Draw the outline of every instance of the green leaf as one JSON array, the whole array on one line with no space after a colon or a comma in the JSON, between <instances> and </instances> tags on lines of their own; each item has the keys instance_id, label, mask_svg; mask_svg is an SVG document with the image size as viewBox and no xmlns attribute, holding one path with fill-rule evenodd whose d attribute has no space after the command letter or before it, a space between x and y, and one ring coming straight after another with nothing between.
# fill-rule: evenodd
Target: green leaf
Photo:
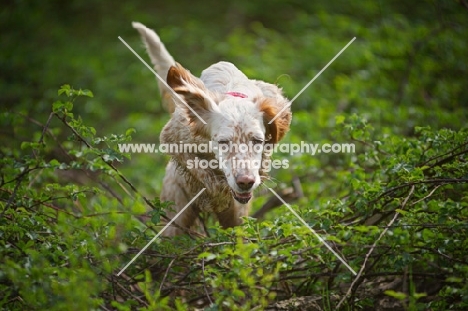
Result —
<instances>
[{"instance_id":1,"label":"green leaf","mask_svg":"<svg viewBox=\"0 0 468 311\"><path fill-rule=\"evenodd\" d=\"M126 130L125 135L125 136L129 136L134 133L136 133L136 129L134 128L130 128Z\"/></svg>"},{"instance_id":2,"label":"green leaf","mask_svg":"<svg viewBox=\"0 0 468 311\"><path fill-rule=\"evenodd\" d=\"M54 112L58 112L62 111L63 107L64 107L64 103L61 101L57 101L53 103L52 107L52 111Z\"/></svg>"},{"instance_id":3,"label":"green leaf","mask_svg":"<svg viewBox=\"0 0 468 311\"><path fill-rule=\"evenodd\" d=\"M68 101L64 103L64 109L68 110L66 111L71 111L73 108L73 103Z\"/></svg>"},{"instance_id":4,"label":"green leaf","mask_svg":"<svg viewBox=\"0 0 468 311\"><path fill-rule=\"evenodd\" d=\"M57 159L52 159L49 163L50 166L53 167L57 167L61 164L60 163Z\"/></svg>"},{"instance_id":5,"label":"green leaf","mask_svg":"<svg viewBox=\"0 0 468 311\"><path fill-rule=\"evenodd\" d=\"M384 294L397 299L399 300L403 300L406 299L407 295L405 293L393 291L394 290L387 290L383 292L385 293Z\"/></svg>"},{"instance_id":6,"label":"green leaf","mask_svg":"<svg viewBox=\"0 0 468 311\"><path fill-rule=\"evenodd\" d=\"M424 297L428 296L427 295L426 293L415 293L411 296L417 299Z\"/></svg>"},{"instance_id":7,"label":"green leaf","mask_svg":"<svg viewBox=\"0 0 468 311\"><path fill-rule=\"evenodd\" d=\"M335 116L335 123L336 125L343 124L346 118L344 117L346 116L341 115L337 115L339 116Z\"/></svg>"},{"instance_id":8,"label":"green leaf","mask_svg":"<svg viewBox=\"0 0 468 311\"><path fill-rule=\"evenodd\" d=\"M217 256L216 254L207 252L202 252L204 253L199 254L198 258L205 258L206 261L207 259L207 261L215 259Z\"/></svg>"},{"instance_id":9,"label":"green leaf","mask_svg":"<svg viewBox=\"0 0 468 311\"><path fill-rule=\"evenodd\" d=\"M161 214L159 210L153 210L147 213L151 216L151 219L150 219L153 224L160 224Z\"/></svg>"},{"instance_id":10,"label":"green leaf","mask_svg":"<svg viewBox=\"0 0 468 311\"><path fill-rule=\"evenodd\" d=\"M23 150L28 148L29 146L30 148L31 142L24 141L23 143L22 141L20 148Z\"/></svg>"},{"instance_id":11,"label":"green leaf","mask_svg":"<svg viewBox=\"0 0 468 311\"><path fill-rule=\"evenodd\" d=\"M111 162L115 160L119 162L123 162L123 158L121 154L114 150L109 148L106 149L102 151L105 153L102 155L103 160L107 162Z\"/></svg>"},{"instance_id":12,"label":"green leaf","mask_svg":"<svg viewBox=\"0 0 468 311\"><path fill-rule=\"evenodd\" d=\"M58 94L59 96L64 93L68 96L69 92L70 92L71 88L69 84L64 84L66 85L62 85L58 91Z\"/></svg>"},{"instance_id":13,"label":"green leaf","mask_svg":"<svg viewBox=\"0 0 468 311\"><path fill-rule=\"evenodd\" d=\"M24 141L23 143L22 141L20 148L23 150L28 148L37 149L41 149L43 146L43 144L36 142L30 142Z\"/></svg>"},{"instance_id":14,"label":"green leaf","mask_svg":"<svg viewBox=\"0 0 468 311\"><path fill-rule=\"evenodd\" d=\"M80 88L78 95L86 96L91 98L94 97L93 93L89 90L87 89L81 90Z\"/></svg>"}]
</instances>

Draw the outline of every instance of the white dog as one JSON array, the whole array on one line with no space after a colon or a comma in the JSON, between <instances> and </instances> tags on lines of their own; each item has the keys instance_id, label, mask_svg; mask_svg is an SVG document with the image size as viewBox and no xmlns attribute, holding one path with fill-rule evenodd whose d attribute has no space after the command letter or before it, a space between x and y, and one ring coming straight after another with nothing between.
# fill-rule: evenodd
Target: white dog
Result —
<instances>
[{"instance_id":1,"label":"white dog","mask_svg":"<svg viewBox=\"0 0 468 311\"><path fill-rule=\"evenodd\" d=\"M253 191L259 186L266 175L265 163L269 162L269 153L261 148L266 144L274 144L281 140L289 129L291 114L288 101L276 85L249 79L230 62L219 62L204 70L199 79L174 61L157 34L140 23L134 22L133 27L139 31L158 76L165 78L170 89L158 80L164 104L173 112L171 118L162 131L160 138L160 143L171 144L212 144L213 148L212 152L171 153L172 159L167 166L160 200L175 202L174 212L167 213L169 217L173 217L205 187L204 191L174 222L180 227L189 228L198 222L200 212L214 213L223 227L238 226L242 221L240 217L248 215ZM171 236L182 232L177 225L166 229L165 236ZM203 169L194 165L202 160L218 166ZM239 148L247 145L248 150Z\"/></svg>"}]
</instances>

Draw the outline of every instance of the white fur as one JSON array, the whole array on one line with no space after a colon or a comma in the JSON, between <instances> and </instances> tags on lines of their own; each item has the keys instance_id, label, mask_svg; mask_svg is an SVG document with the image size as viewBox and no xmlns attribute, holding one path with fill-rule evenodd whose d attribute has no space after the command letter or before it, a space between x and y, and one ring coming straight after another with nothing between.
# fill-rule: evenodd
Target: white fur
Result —
<instances>
[{"instance_id":1,"label":"white fur","mask_svg":"<svg viewBox=\"0 0 468 311\"><path fill-rule=\"evenodd\" d=\"M284 111L274 124L268 125L265 119L288 104L287 100L276 85L250 79L230 62L220 62L212 65L203 71L200 78L196 78L175 62L155 32L140 23L134 22L132 26L138 30L145 44L152 63L158 74L166 79L179 96L175 96L173 90L167 88L163 83L158 82L163 100L173 113L171 118L162 131L160 137L161 143L208 143L211 139L215 146L226 141L236 145L257 143L271 139L275 144L285 133L289 127L291 116L289 108ZM227 166L220 171L211 169L189 168L187 162L202 155L187 153L172 154L172 160L167 167L160 199L175 202L175 212L167 214L171 217L188 203L201 189L206 188L205 192L175 221L180 227L188 228L196 223L199 211L214 213L224 227L230 227L241 223L240 217L248 215L251 194L261 183L261 177L266 175L265 171L253 165L269 158L265 153L249 150L249 152L217 152L206 156L211 159L224 160ZM174 227L167 230L166 235L180 234L180 229ZM251 167L237 167L234 161L247 161ZM177 102L181 95L186 103L170 107L173 101ZM207 122L206 126L193 114L194 110ZM244 94L245 98L229 95L229 91ZM272 138L270 132L279 134Z\"/></svg>"}]
</instances>

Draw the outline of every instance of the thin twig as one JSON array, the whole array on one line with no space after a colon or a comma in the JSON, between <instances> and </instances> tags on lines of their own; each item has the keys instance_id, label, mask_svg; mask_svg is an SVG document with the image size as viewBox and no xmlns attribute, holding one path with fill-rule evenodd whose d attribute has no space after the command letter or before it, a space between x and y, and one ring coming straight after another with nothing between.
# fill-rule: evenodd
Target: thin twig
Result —
<instances>
[{"instance_id":1,"label":"thin twig","mask_svg":"<svg viewBox=\"0 0 468 311\"><path fill-rule=\"evenodd\" d=\"M105 160L101 154L100 156L101 160L113 170L121 180L127 184L132 190L135 193L143 199L148 206L154 210L157 209L151 201L139 192L137 188L123 175L121 173L111 162ZM90 143L75 130L67 121L65 116L59 116L56 112L55 114L60 121L72 131L75 136L89 148L91 149L93 148ZM185 232L189 234L190 237L193 237L190 230L186 228L180 226L175 222L173 225ZM163 219L170 221L170 219L164 215L160 215Z\"/></svg>"},{"instance_id":2,"label":"thin twig","mask_svg":"<svg viewBox=\"0 0 468 311\"><path fill-rule=\"evenodd\" d=\"M160 293L162 290L162 288L168 274L168 273L174 262L177 258L178 257L174 257L171 261L166 269L165 273L161 282L159 289Z\"/></svg>"},{"instance_id":3,"label":"thin twig","mask_svg":"<svg viewBox=\"0 0 468 311\"><path fill-rule=\"evenodd\" d=\"M411 204L413 206L422 201L432 196L435 191L440 187L446 184L440 184L438 185L426 196L416 201Z\"/></svg>"},{"instance_id":4,"label":"thin twig","mask_svg":"<svg viewBox=\"0 0 468 311\"><path fill-rule=\"evenodd\" d=\"M117 285L117 287L118 287L133 299L137 301L141 304L146 307L148 307L148 304L138 296L134 295L130 290L126 289L123 285L118 282L113 280L109 280L109 279L110 278L106 277L111 283Z\"/></svg>"},{"instance_id":5,"label":"thin twig","mask_svg":"<svg viewBox=\"0 0 468 311\"><path fill-rule=\"evenodd\" d=\"M43 144L44 139L46 132L49 132L49 126L52 119L55 114L54 112L51 112L47 120L45 125L43 126L43 130L41 134L41 136L38 142L41 144Z\"/></svg>"},{"instance_id":6,"label":"thin twig","mask_svg":"<svg viewBox=\"0 0 468 311\"><path fill-rule=\"evenodd\" d=\"M383 197L390 194L391 193L403 188L413 186L419 184L423 184L444 183L468 183L468 179L464 178L456 179L458 178L440 178L436 179L431 179L412 182L402 184L391 188L387 190L381 194L375 199L368 203L373 203L377 201Z\"/></svg>"},{"instance_id":7,"label":"thin twig","mask_svg":"<svg viewBox=\"0 0 468 311\"><path fill-rule=\"evenodd\" d=\"M468 152L468 150L463 150L460 152L456 154L452 154L457 150L466 146L468 146L468 142L466 142L462 144L457 146L449 151L443 154L440 154L429 159L422 163L418 165L418 167L422 167L427 166L429 162L437 160L445 156L450 155L448 158L453 158L453 156L455 156L465 153L463 152ZM431 165L430 168L436 166L447 158L444 158Z\"/></svg>"},{"instance_id":8,"label":"thin twig","mask_svg":"<svg viewBox=\"0 0 468 311\"><path fill-rule=\"evenodd\" d=\"M16 179L17 181L13 191L6 204L4 208L4 209L0 215L1 216L3 217L4 213L8 210L9 206L13 203L13 201L16 196L18 190L25 176L32 171L38 168L37 166L35 167L30 169L26 169L17 176Z\"/></svg>"},{"instance_id":9,"label":"thin twig","mask_svg":"<svg viewBox=\"0 0 468 311\"><path fill-rule=\"evenodd\" d=\"M357 275L351 284L348 290L345 295L340 301L335 309L339 309L344 302L351 293L353 290L354 285L358 282L360 278L366 267L367 262L375 248L377 244L396 220L400 213L396 212L394 216L387 226L381 233L377 239L373 244L371 248L367 254L366 255L363 264L360 269ZM414 191L415 187L413 184L408 195L403 202L401 208L403 209L406 205L409 199L412 195Z\"/></svg>"},{"instance_id":10,"label":"thin twig","mask_svg":"<svg viewBox=\"0 0 468 311\"><path fill-rule=\"evenodd\" d=\"M116 173L132 190L134 192L138 195L142 197L144 200L151 208L156 209L156 207L144 196L140 194L138 190L126 177L122 175L118 169L110 162L105 160L103 156L101 154L100 157L104 163L106 163L112 170L116 172ZM85 139L66 121L66 117L65 116L61 117L56 114L59 119L72 131L75 136L89 148L91 149L93 148L86 139Z\"/></svg>"},{"instance_id":11,"label":"thin twig","mask_svg":"<svg viewBox=\"0 0 468 311\"><path fill-rule=\"evenodd\" d=\"M213 302L211 299L210 294L209 294L206 286L205 273L205 258L202 258L202 266L203 282L203 286L206 296L212 306Z\"/></svg>"},{"instance_id":12,"label":"thin twig","mask_svg":"<svg viewBox=\"0 0 468 311\"><path fill-rule=\"evenodd\" d=\"M31 122L43 128L41 136L38 142L42 144L44 143L44 138L46 133L53 138L61 152L71 161L75 160L65 149L58 139L49 128L50 123L53 116L57 116L53 111L49 116L48 120L47 120L45 125L29 116L20 113L19 115L27 119ZM95 181L99 184L106 190L123 205L122 198L116 193L105 183L101 181L97 181L90 175L88 170L82 169L81 171L89 178L94 181ZM128 194L128 190L116 180L115 176L112 176L115 181L122 187L124 191Z\"/></svg>"}]
</instances>

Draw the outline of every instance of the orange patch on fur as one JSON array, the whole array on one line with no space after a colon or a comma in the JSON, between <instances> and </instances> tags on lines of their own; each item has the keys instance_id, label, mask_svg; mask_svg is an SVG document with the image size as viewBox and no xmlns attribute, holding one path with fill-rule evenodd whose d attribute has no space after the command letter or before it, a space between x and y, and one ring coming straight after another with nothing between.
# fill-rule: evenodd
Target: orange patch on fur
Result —
<instances>
[{"instance_id":1,"label":"orange patch on fur","mask_svg":"<svg viewBox=\"0 0 468 311\"><path fill-rule=\"evenodd\" d=\"M260 110L264 115L264 124L266 128L266 137L270 136L270 143L276 144L282 139L289 129L289 125L291 120L291 113L287 110L282 112L279 117L277 117L270 125L269 123L277 114L280 110L274 104L275 99L271 98L264 98L260 103Z\"/></svg>"},{"instance_id":2,"label":"orange patch on fur","mask_svg":"<svg viewBox=\"0 0 468 311\"><path fill-rule=\"evenodd\" d=\"M167 81L169 85L176 93L180 95L187 105L183 104L182 105L186 112L189 119L189 125L191 126L193 135L205 136L208 135L206 126L201 121L198 116L204 119L208 119L210 111L212 112L207 94L208 92L201 80L195 77L187 70L179 64L177 62L176 65L171 67L168 72ZM186 106L188 105L191 109Z\"/></svg>"}]
</instances>

